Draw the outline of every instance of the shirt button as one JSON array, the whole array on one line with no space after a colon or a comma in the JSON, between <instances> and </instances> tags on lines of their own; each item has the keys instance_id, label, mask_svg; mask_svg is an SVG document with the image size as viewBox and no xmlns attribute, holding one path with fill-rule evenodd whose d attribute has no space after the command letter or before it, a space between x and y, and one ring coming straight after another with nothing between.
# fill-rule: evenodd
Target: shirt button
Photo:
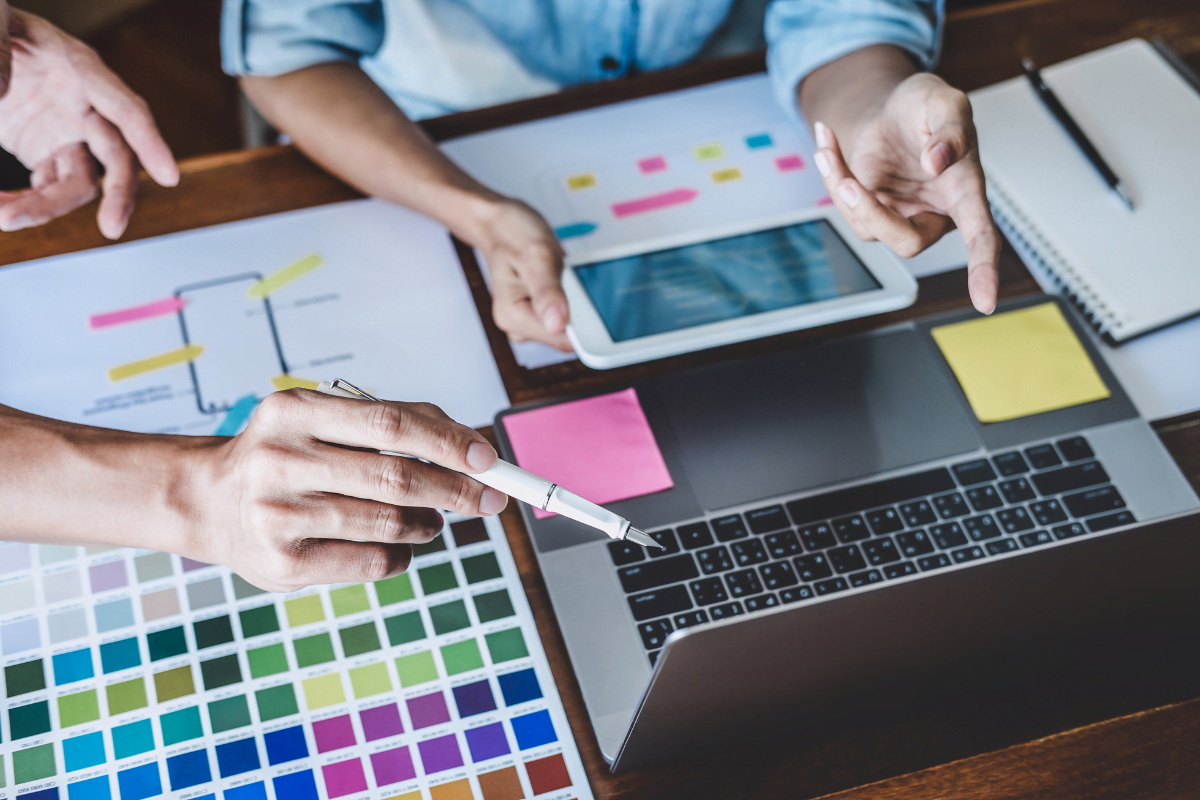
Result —
<instances>
[{"instance_id":1,"label":"shirt button","mask_svg":"<svg viewBox=\"0 0 1200 800\"><path fill-rule=\"evenodd\" d=\"M606 56L601 59L600 64L601 69L607 72L613 72L618 70L621 66L619 61L615 58L611 56Z\"/></svg>"}]
</instances>

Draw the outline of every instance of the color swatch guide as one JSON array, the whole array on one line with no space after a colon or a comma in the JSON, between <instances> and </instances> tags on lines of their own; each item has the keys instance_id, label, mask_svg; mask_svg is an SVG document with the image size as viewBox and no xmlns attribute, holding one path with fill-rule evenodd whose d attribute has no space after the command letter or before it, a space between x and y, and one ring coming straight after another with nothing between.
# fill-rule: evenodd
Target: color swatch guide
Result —
<instances>
[{"instance_id":1,"label":"color swatch guide","mask_svg":"<svg viewBox=\"0 0 1200 800\"><path fill-rule=\"evenodd\" d=\"M139 800L156 797L240 800L344 798L402 798L406 800L561 800L591 796L510 551L497 519L453 518L434 542L418 547L409 573L375 583L313 588L285 596L265 593L224 568L151 551L0 543L0 651L5 699L0 725L0 797L75 800Z\"/></svg>"}]
</instances>

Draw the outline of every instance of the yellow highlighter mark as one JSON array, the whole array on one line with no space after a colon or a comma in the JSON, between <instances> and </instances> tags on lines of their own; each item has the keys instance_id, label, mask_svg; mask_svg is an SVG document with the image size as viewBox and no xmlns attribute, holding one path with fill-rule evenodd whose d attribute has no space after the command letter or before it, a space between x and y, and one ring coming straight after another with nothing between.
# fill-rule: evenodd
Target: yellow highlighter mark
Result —
<instances>
[{"instance_id":1,"label":"yellow highlighter mark","mask_svg":"<svg viewBox=\"0 0 1200 800\"><path fill-rule=\"evenodd\" d=\"M300 278L324 264L324 259L318 254L312 253L268 275L250 287L247 291L247 298L252 299L263 299Z\"/></svg>"},{"instance_id":2,"label":"yellow highlighter mark","mask_svg":"<svg viewBox=\"0 0 1200 800\"><path fill-rule=\"evenodd\" d=\"M296 376L283 374L271 378L271 382L276 389L282 391L293 388L317 389L319 382L302 378Z\"/></svg>"},{"instance_id":3,"label":"yellow highlighter mark","mask_svg":"<svg viewBox=\"0 0 1200 800\"><path fill-rule=\"evenodd\" d=\"M148 372L191 361L196 358L204 351L204 347L197 345L190 345L145 359L117 366L108 370L109 379L115 382Z\"/></svg>"},{"instance_id":4,"label":"yellow highlighter mark","mask_svg":"<svg viewBox=\"0 0 1200 800\"><path fill-rule=\"evenodd\" d=\"M577 190L594 187L596 184L595 176L589 173L585 173L566 177L567 186L572 190Z\"/></svg>"},{"instance_id":5,"label":"yellow highlighter mark","mask_svg":"<svg viewBox=\"0 0 1200 800\"><path fill-rule=\"evenodd\" d=\"M1056 304L1050 302L1035 306L935 328L930 331L963 389L978 419L985 423L1009 420L1104 399L1111 394L1083 346Z\"/></svg>"},{"instance_id":6,"label":"yellow highlighter mark","mask_svg":"<svg viewBox=\"0 0 1200 800\"><path fill-rule=\"evenodd\" d=\"M728 168L714 171L711 174L712 180L717 183L721 183L738 180L742 178L741 170L735 167Z\"/></svg>"},{"instance_id":7,"label":"yellow highlighter mark","mask_svg":"<svg viewBox=\"0 0 1200 800\"><path fill-rule=\"evenodd\" d=\"M717 160L725 156L725 151L721 144L716 142L712 142L695 146L692 151L697 160L703 162Z\"/></svg>"}]
</instances>

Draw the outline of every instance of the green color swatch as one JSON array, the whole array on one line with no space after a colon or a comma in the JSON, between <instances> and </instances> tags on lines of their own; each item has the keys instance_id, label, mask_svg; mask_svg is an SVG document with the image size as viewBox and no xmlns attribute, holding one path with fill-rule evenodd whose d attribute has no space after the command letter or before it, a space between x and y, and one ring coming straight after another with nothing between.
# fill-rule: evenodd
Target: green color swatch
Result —
<instances>
[{"instance_id":1,"label":"green color swatch","mask_svg":"<svg viewBox=\"0 0 1200 800\"><path fill-rule=\"evenodd\" d=\"M46 744L27 749L15 751L12 755L13 762L14 784L20 784L51 777L57 773L53 744Z\"/></svg>"},{"instance_id":2,"label":"green color swatch","mask_svg":"<svg viewBox=\"0 0 1200 800\"><path fill-rule=\"evenodd\" d=\"M267 593L265 591L251 584L239 575L235 574L231 576L233 585L235 598L239 600Z\"/></svg>"},{"instance_id":3,"label":"green color swatch","mask_svg":"<svg viewBox=\"0 0 1200 800\"><path fill-rule=\"evenodd\" d=\"M412 588L410 576L406 573L377 582L374 585L379 605L383 606L413 599L415 595Z\"/></svg>"},{"instance_id":4,"label":"green color swatch","mask_svg":"<svg viewBox=\"0 0 1200 800\"><path fill-rule=\"evenodd\" d=\"M284 672L289 669L285 649L282 643L246 651L252 678L259 678Z\"/></svg>"},{"instance_id":5,"label":"green color swatch","mask_svg":"<svg viewBox=\"0 0 1200 800\"><path fill-rule=\"evenodd\" d=\"M202 649L232 642L234 638L231 621L229 615L224 615L215 618L199 621L194 624L194 631L198 648Z\"/></svg>"},{"instance_id":6,"label":"green color swatch","mask_svg":"<svg viewBox=\"0 0 1200 800\"><path fill-rule=\"evenodd\" d=\"M248 638L278 631L280 627L276 608L273 604L245 610L239 614L243 637Z\"/></svg>"},{"instance_id":7,"label":"green color swatch","mask_svg":"<svg viewBox=\"0 0 1200 800\"><path fill-rule=\"evenodd\" d=\"M379 650L381 646L376 626L373 621L364 624L343 629L339 632L345 655L347 658Z\"/></svg>"},{"instance_id":8,"label":"green color swatch","mask_svg":"<svg viewBox=\"0 0 1200 800\"><path fill-rule=\"evenodd\" d=\"M391 691L393 687L385 663L381 662L356 668L349 670L349 676L355 697L359 699Z\"/></svg>"},{"instance_id":9,"label":"green color swatch","mask_svg":"<svg viewBox=\"0 0 1200 800\"><path fill-rule=\"evenodd\" d=\"M8 698L31 692L46 689L45 673L42 659L30 661L6 667L5 672L5 680Z\"/></svg>"},{"instance_id":10,"label":"green color swatch","mask_svg":"<svg viewBox=\"0 0 1200 800\"><path fill-rule=\"evenodd\" d=\"M41 701L35 703L10 709L8 713L10 734L11 739L16 740L39 735L50 731L50 724L49 705L47 701Z\"/></svg>"},{"instance_id":11,"label":"green color swatch","mask_svg":"<svg viewBox=\"0 0 1200 800\"><path fill-rule=\"evenodd\" d=\"M246 696L239 695L208 703L208 709L211 727L214 734L215 734L252 724Z\"/></svg>"},{"instance_id":12,"label":"green color swatch","mask_svg":"<svg viewBox=\"0 0 1200 800\"><path fill-rule=\"evenodd\" d=\"M426 650L410 655L397 658L395 663L399 674L402 687L409 687L433 680L438 679L438 674L431 651Z\"/></svg>"},{"instance_id":13,"label":"green color swatch","mask_svg":"<svg viewBox=\"0 0 1200 800\"><path fill-rule=\"evenodd\" d=\"M236 654L232 654L201 662L200 666L205 690L211 690L240 682L242 679Z\"/></svg>"},{"instance_id":14,"label":"green color swatch","mask_svg":"<svg viewBox=\"0 0 1200 800\"><path fill-rule=\"evenodd\" d=\"M255 691L256 702L261 721L265 723L272 720L298 713L298 705L292 684L285 684L278 686Z\"/></svg>"},{"instance_id":15,"label":"green color swatch","mask_svg":"<svg viewBox=\"0 0 1200 800\"><path fill-rule=\"evenodd\" d=\"M370 609L370 605L364 584L357 584L330 591L330 598L335 617L340 617Z\"/></svg>"},{"instance_id":16,"label":"green color swatch","mask_svg":"<svg viewBox=\"0 0 1200 800\"><path fill-rule=\"evenodd\" d=\"M515 611L508 593L507 589L501 589L496 591L474 596L473 600L480 622L484 623L514 615Z\"/></svg>"},{"instance_id":17,"label":"green color swatch","mask_svg":"<svg viewBox=\"0 0 1200 800\"><path fill-rule=\"evenodd\" d=\"M146 707L148 703L144 681L141 677L106 687L108 714L113 715L128 712Z\"/></svg>"},{"instance_id":18,"label":"green color swatch","mask_svg":"<svg viewBox=\"0 0 1200 800\"><path fill-rule=\"evenodd\" d=\"M439 534L436 538L427 543L413 545L413 556L417 557L447 550L445 538Z\"/></svg>"},{"instance_id":19,"label":"green color swatch","mask_svg":"<svg viewBox=\"0 0 1200 800\"><path fill-rule=\"evenodd\" d=\"M195 693L194 682L190 665L185 665L180 667L154 674L154 680L157 699L160 703Z\"/></svg>"},{"instance_id":20,"label":"green color swatch","mask_svg":"<svg viewBox=\"0 0 1200 800\"><path fill-rule=\"evenodd\" d=\"M329 633L321 633L316 635L294 640L293 644L299 668L303 668L336 660Z\"/></svg>"},{"instance_id":21,"label":"green color swatch","mask_svg":"<svg viewBox=\"0 0 1200 800\"><path fill-rule=\"evenodd\" d=\"M181 625L147 634L147 641L151 662L188 653L188 648L184 629Z\"/></svg>"},{"instance_id":22,"label":"green color swatch","mask_svg":"<svg viewBox=\"0 0 1200 800\"><path fill-rule=\"evenodd\" d=\"M464 602L460 599L446 604L429 607L429 612L435 632L440 635L463 629L471 625Z\"/></svg>"},{"instance_id":23,"label":"green color swatch","mask_svg":"<svg viewBox=\"0 0 1200 800\"><path fill-rule=\"evenodd\" d=\"M472 638L461 642L441 647L441 653L449 677L463 672L482 668L484 663L476 640Z\"/></svg>"},{"instance_id":24,"label":"green color swatch","mask_svg":"<svg viewBox=\"0 0 1200 800\"><path fill-rule=\"evenodd\" d=\"M390 644L396 646L426 638L426 633L419 611L415 611L387 618L385 618L384 622Z\"/></svg>"},{"instance_id":25,"label":"green color swatch","mask_svg":"<svg viewBox=\"0 0 1200 800\"><path fill-rule=\"evenodd\" d=\"M94 689L58 698L59 723L62 728L94 721L100 718L97 692Z\"/></svg>"},{"instance_id":26,"label":"green color swatch","mask_svg":"<svg viewBox=\"0 0 1200 800\"><path fill-rule=\"evenodd\" d=\"M320 595L314 594L287 600L284 603L289 626L295 627L320 621L325 619L324 609L321 603Z\"/></svg>"},{"instance_id":27,"label":"green color swatch","mask_svg":"<svg viewBox=\"0 0 1200 800\"><path fill-rule=\"evenodd\" d=\"M472 584L501 577L502 573L495 555L492 551L462 559L461 563L467 582Z\"/></svg>"},{"instance_id":28,"label":"green color swatch","mask_svg":"<svg viewBox=\"0 0 1200 800\"><path fill-rule=\"evenodd\" d=\"M429 595L456 588L458 584L452 562L447 562L418 569L418 574L424 594Z\"/></svg>"},{"instance_id":29,"label":"green color swatch","mask_svg":"<svg viewBox=\"0 0 1200 800\"><path fill-rule=\"evenodd\" d=\"M493 663L496 664L528 656L529 653L520 628L514 628L493 633L487 634L484 637Z\"/></svg>"},{"instance_id":30,"label":"green color swatch","mask_svg":"<svg viewBox=\"0 0 1200 800\"><path fill-rule=\"evenodd\" d=\"M193 739L202 737L204 733L198 706L193 706L165 714L160 717L160 724L164 747Z\"/></svg>"},{"instance_id":31,"label":"green color swatch","mask_svg":"<svg viewBox=\"0 0 1200 800\"><path fill-rule=\"evenodd\" d=\"M341 680L340 674L336 672L303 680L302 684L308 708L310 711L346 702L346 698Z\"/></svg>"}]
</instances>

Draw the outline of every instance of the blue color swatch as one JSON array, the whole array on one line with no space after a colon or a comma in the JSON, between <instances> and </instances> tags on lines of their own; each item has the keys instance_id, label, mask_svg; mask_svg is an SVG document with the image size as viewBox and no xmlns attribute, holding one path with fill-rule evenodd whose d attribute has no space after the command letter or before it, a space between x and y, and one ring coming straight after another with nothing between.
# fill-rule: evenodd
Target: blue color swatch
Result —
<instances>
[{"instance_id":1,"label":"blue color swatch","mask_svg":"<svg viewBox=\"0 0 1200 800\"><path fill-rule=\"evenodd\" d=\"M137 638L134 637L101 645L100 650L102 670L106 674L141 665L140 653Z\"/></svg>"},{"instance_id":2,"label":"blue color swatch","mask_svg":"<svg viewBox=\"0 0 1200 800\"><path fill-rule=\"evenodd\" d=\"M200 737L204 735L198 707L192 706L160 716L160 723L164 746L170 746L177 743Z\"/></svg>"},{"instance_id":3,"label":"blue color swatch","mask_svg":"<svg viewBox=\"0 0 1200 800\"><path fill-rule=\"evenodd\" d=\"M108 776L103 775L97 777L71 784L68 787L69 800L113 800Z\"/></svg>"},{"instance_id":4,"label":"blue color swatch","mask_svg":"<svg viewBox=\"0 0 1200 800\"><path fill-rule=\"evenodd\" d=\"M283 797L289 800L320 800L312 770L306 770L278 777L272 779L276 797Z\"/></svg>"},{"instance_id":5,"label":"blue color swatch","mask_svg":"<svg viewBox=\"0 0 1200 800\"><path fill-rule=\"evenodd\" d=\"M119 791L121 800L142 800L162 794L162 786L157 763L152 763L117 772Z\"/></svg>"},{"instance_id":6,"label":"blue color swatch","mask_svg":"<svg viewBox=\"0 0 1200 800\"><path fill-rule=\"evenodd\" d=\"M170 785L173 792L213 780L206 750L199 750L167 758L167 767Z\"/></svg>"},{"instance_id":7,"label":"blue color swatch","mask_svg":"<svg viewBox=\"0 0 1200 800\"><path fill-rule=\"evenodd\" d=\"M264 781L255 783L224 790L224 800L267 800L267 795Z\"/></svg>"},{"instance_id":8,"label":"blue color swatch","mask_svg":"<svg viewBox=\"0 0 1200 800\"><path fill-rule=\"evenodd\" d=\"M513 718L511 722L518 744L519 749L524 750L557 741L557 739L548 710L541 710L533 713Z\"/></svg>"},{"instance_id":9,"label":"blue color swatch","mask_svg":"<svg viewBox=\"0 0 1200 800\"><path fill-rule=\"evenodd\" d=\"M95 605L94 612L98 632L102 633L134 625L134 618L132 604L129 598L125 598Z\"/></svg>"},{"instance_id":10,"label":"blue color swatch","mask_svg":"<svg viewBox=\"0 0 1200 800\"><path fill-rule=\"evenodd\" d=\"M53 656L52 660L56 686L94 677L94 669L90 648L85 648Z\"/></svg>"},{"instance_id":11,"label":"blue color swatch","mask_svg":"<svg viewBox=\"0 0 1200 800\"><path fill-rule=\"evenodd\" d=\"M224 778L260 768L260 762L254 738L244 739L217 746L216 752L220 777Z\"/></svg>"},{"instance_id":12,"label":"blue color swatch","mask_svg":"<svg viewBox=\"0 0 1200 800\"><path fill-rule=\"evenodd\" d=\"M23 799L34 800L59 800L59 790L56 788L50 788L26 794L22 796Z\"/></svg>"},{"instance_id":13,"label":"blue color swatch","mask_svg":"<svg viewBox=\"0 0 1200 800\"><path fill-rule=\"evenodd\" d=\"M113 741L114 757L120 759L147 752L154 749L155 745L151 721L147 719L113 728L111 732Z\"/></svg>"},{"instance_id":14,"label":"blue color swatch","mask_svg":"<svg viewBox=\"0 0 1200 800\"><path fill-rule=\"evenodd\" d=\"M498 682L507 707L543 697L534 669L530 668L519 671L498 676Z\"/></svg>"},{"instance_id":15,"label":"blue color swatch","mask_svg":"<svg viewBox=\"0 0 1200 800\"><path fill-rule=\"evenodd\" d=\"M269 764L274 765L305 757L309 754L303 730L300 725L289 728L265 734L264 739Z\"/></svg>"},{"instance_id":16,"label":"blue color swatch","mask_svg":"<svg viewBox=\"0 0 1200 800\"><path fill-rule=\"evenodd\" d=\"M69 772L102 764L106 761L106 756L102 732L96 732L63 740L63 746L65 769Z\"/></svg>"},{"instance_id":17,"label":"blue color swatch","mask_svg":"<svg viewBox=\"0 0 1200 800\"><path fill-rule=\"evenodd\" d=\"M773 142L772 137L768 134L763 133L755 135L747 136L745 139L746 146L750 149L756 149L773 146Z\"/></svg>"}]
</instances>

